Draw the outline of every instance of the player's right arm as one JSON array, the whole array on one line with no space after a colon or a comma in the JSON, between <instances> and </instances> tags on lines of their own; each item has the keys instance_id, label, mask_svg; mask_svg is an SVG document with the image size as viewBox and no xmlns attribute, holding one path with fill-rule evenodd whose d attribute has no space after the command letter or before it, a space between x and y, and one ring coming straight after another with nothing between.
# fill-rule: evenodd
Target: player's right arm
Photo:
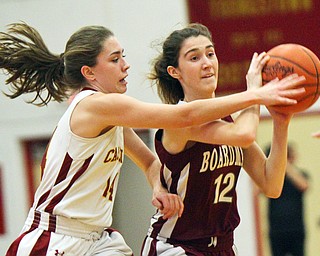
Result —
<instances>
[{"instance_id":1,"label":"player's right arm","mask_svg":"<svg viewBox=\"0 0 320 256\"><path fill-rule=\"evenodd\" d=\"M125 154L143 171L145 175L147 180L152 188L152 204L163 214L163 218L166 219L171 217L177 214L180 218L182 214L184 209L184 205L180 196L176 194L170 193L162 185L160 179L160 174L161 164L159 160L144 143L134 131L130 128L124 128L125 148Z\"/></svg>"},{"instance_id":2,"label":"player's right arm","mask_svg":"<svg viewBox=\"0 0 320 256\"><path fill-rule=\"evenodd\" d=\"M268 108L273 120L273 131L271 147L269 156L267 158L259 146L255 143L247 149L244 150L244 164L243 166L246 171L266 196L272 198L278 198L281 194L286 170L287 160L287 152L288 130L290 121L292 117L292 114L279 113Z\"/></svg>"}]
</instances>

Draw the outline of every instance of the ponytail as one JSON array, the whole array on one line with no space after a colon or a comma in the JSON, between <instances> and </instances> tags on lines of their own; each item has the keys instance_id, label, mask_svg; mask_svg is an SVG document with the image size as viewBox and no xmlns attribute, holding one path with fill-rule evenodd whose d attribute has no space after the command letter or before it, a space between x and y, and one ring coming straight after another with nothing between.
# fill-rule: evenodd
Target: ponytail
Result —
<instances>
[{"instance_id":1,"label":"ponytail","mask_svg":"<svg viewBox=\"0 0 320 256\"><path fill-rule=\"evenodd\" d=\"M68 97L67 93L68 89L64 77L64 67L63 54L59 56L51 53L46 46L39 33L33 28L24 23L16 23L9 25L8 33L0 32L0 68L6 70L9 77L6 81L6 84L12 86L9 88L12 94L5 94L11 98L15 98L25 93L35 93L34 98L28 102L41 106L45 105L53 99L60 102Z\"/></svg>"},{"instance_id":2,"label":"ponytail","mask_svg":"<svg viewBox=\"0 0 320 256\"><path fill-rule=\"evenodd\" d=\"M86 65L92 67L96 65L98 56L104 48L104 42L110 37L114 35L110 30L102 26L87 26L80 29L71 36L66 45L65 52L59 55L53 54L49 51L39 33L33 28L24 23L15 23L8 26L8 33L0 32L0 69L5 69L10 77L6 80L6 84L10 86L11 94L5 94L11 98L15 98L25 93L35 93L35 97L29 102L40 106L47 105L52 99L60 102L69 97L69 93L80 89L85 86L87 82L81 72L81 68Z\"/></svg>"}]
</instances>

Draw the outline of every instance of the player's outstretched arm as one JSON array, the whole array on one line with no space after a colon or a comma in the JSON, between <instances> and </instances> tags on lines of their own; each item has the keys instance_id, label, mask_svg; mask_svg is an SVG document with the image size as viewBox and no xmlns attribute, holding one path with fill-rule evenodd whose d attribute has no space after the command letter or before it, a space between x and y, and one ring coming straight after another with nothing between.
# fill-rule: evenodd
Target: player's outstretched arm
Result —
<instances>
[{"instance_id":1,"label":"player's outstretched arm","mask_svg":"<svg viewBox=\"0 0 320 256\"><path fill-rule=\"evenodd\" d=\"M270 82L262 87L250 89L244 92L217 98L196 100L185 104L174 105L143 102L126 95L117 93L109 94L98 94L82 101L76 109L81 117L80 124L84 123L86 117L95 116L94 120L90 117L90 123L92 123L92 129L96 129L95 133L98 134L106 127L113 126L120 126L138 128L153 128L174 129L187 127L195 125L199 125L216 120L256 104L271 105L279 105L296 104L296 101L291 96L306 92L304 88L297 88L298 84L305 80L304 77L297 77L297 75L291 75L279 81L275 80Z\"/></svg>"}]
</instances>

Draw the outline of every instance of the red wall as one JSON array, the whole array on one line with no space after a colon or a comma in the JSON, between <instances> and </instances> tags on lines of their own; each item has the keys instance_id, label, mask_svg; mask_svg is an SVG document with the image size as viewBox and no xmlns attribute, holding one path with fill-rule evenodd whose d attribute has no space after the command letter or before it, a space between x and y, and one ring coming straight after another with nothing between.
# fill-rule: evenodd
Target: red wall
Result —
<instances>
[{"instance_id":1,"label":"red wall","mask_svg":"<svg viewBox=\"0 0 320 256\"><path fill-rule=\"evenodd\" d=\"M303 45L313 51L316 55L320 56L320 1L316 0L280 0L276 1L268 0L188 0L189 14L189 18L191 22L199 22L207 26L211 30L216 50L220 65L219 74L219 80L217 93L224 93L235 92L245 90L245 76L252 56L255 51L259 52L266 51L279 44L286 43L295 43Z\"/></svg>"}]
</instances>

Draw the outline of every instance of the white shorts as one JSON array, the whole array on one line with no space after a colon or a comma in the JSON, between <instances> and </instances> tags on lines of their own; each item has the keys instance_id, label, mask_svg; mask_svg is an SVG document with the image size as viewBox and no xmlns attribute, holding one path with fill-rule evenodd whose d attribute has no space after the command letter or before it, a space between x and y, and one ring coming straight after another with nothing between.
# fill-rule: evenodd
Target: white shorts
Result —
<instances>
[{"instance_id":1,"label":"white shorts","mask_svg":"<svg viewBox=\"0 0 320 256\"><path fill-rule=\"evenodd\" d=\"M132 256L133 254L131 249L127 245L119 232L114 231L110 234L105 230L99 239L86 240L86 239L63 235L39 229L36 229L24 235L19 244L17 250L14 249L15 246L10 247L9 251L7 252L6 256L25 256L30 255L45 256L87 256L91 255L100 256ZM12 244L13 246L17 240ZM34 248L36 245L37 249Z\"/></svg>"},{"instance_id":2,"label":"white shorts","mask_svg":"<svg viewBox=\"0 0 320 256\"><path fill-rule=\"evenodd\" d=\"M82 229L76 230L77 226L74 220L68 223L68 220L59 221L64 224L64 226L58 225L55 226L56 232L49 231L52 227L51 222L47 222L43 214L41 214L41 221L38 221L37 225L29 224L30 216L28 218L21 234L11 245L7 252L6 256L26 256L30 255L45 256L87 256L91 255L100 256L132 256L133 253L129 246L125 243L124 239L120 233L112 228L108 229L90 232L83 230L87 227L82 224L78 225L82 227Z\"/></svg>"}]
</instances>

